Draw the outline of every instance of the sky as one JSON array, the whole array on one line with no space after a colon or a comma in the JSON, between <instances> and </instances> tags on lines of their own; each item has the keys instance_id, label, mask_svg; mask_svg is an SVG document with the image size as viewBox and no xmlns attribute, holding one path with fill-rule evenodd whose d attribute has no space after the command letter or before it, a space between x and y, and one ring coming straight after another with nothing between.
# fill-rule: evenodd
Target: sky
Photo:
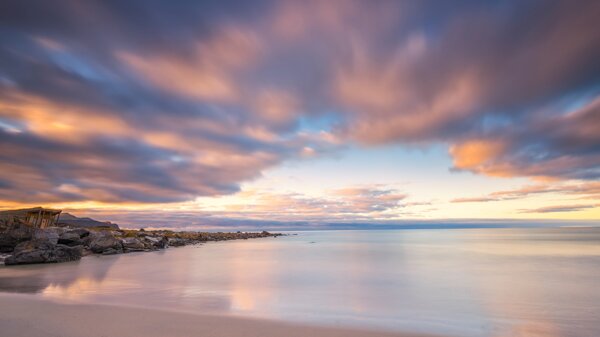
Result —
<instances>
[{"instance_id":1,"label":"sky","mask_svg":"<svg viewBox=\"0 0 600 337\"><path fill-rule=\"evenodd\" d=\"M330 223L381 223L496 220L600 221L600 2L596 1L188 1L49 1L9 0L0 2L0 209L40 206L60 208L72 213L139 227L205 227L290 221L311 226Z\"/></svg>"}]
</instances>

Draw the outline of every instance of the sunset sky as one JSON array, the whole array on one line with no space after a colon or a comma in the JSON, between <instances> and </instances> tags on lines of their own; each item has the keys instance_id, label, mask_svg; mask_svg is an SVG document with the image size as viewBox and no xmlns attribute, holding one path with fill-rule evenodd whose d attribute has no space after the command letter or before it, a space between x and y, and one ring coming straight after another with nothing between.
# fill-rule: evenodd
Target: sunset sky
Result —
<instances>
[{"instance_id":1,"label":"sunset sky","mask_svg":"<svg viewBox=\"0 0 600 337\"><path fill-rule=\"evenodd\" d=\"M64 1L1 1L0 5L0 209L35 206L56 207L74 213L133 226L178 227L212 226L234 223L302 221L312 225L331 223L397 223L422 220L523 219L600 220L600 1Z\"/></svg>"}]
</instances>

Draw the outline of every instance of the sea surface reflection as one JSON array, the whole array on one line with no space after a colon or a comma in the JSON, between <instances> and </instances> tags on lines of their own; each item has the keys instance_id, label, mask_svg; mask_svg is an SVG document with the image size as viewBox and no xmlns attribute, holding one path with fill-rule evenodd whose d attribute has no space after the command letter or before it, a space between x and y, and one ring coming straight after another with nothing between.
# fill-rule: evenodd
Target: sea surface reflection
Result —
<instances>
[{"instance_id":1,"label":"sea surface reflection","mask_svg":"<svg viewBox=\"0 0 600 337\"><path fill-rule=\"evenodd\" d=\"M54 300L117 304L206 313L219 313L345 326L356 326L468 336L600 336L600 292L597 288L600 280L600 228L533 228L529 229L481 229L342 231L300 232L295 236L214 243L149 253L137 253L114 256L90 256L79 261L65 264L0 267L0 291L34 293Z\"/></svg>"}]
</instances>

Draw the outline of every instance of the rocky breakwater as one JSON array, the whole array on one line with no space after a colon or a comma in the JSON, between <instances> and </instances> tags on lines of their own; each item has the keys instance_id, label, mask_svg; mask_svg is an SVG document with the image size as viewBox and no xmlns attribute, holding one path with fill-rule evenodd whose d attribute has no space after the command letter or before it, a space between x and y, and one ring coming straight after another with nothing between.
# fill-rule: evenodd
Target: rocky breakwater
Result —
<instances>
[{"instance_id":1,"label":"rocky breakwater","mask_svg":"<svg viewBox=\"0 0 600 337\"><path fill-rule=\"evenodd\" d=\"M261 232L247 232L225 233L157 231L133 230L118 230L106 229L55 227L43 229L35 229L25 225L20 225L7 230L0 232L0 253L11 254L4 258L4 264L11 265L42 263L54 263L78 260L83 256L94 254L108 255L134 252L151 251L173 247L178 247L212 241L217 241L274 237L282 235L277 233Z\"/></svg>"},{"instance_id":2,"label":"rocky breakwater","mask_svg":"<svg viewBox=\"0 0 600 337\"><path fill-rule=\"evenodd\" d=\"M63 236L62 229L56 228L49 229L35 229L30 231L31 236L27 239L15 245L11 253L3 262L7 265L26 264L41 263L52 263L72 261L80 259L83 253L83 246L79 245L65 244L68 243L60 239Z\"/></svg>"}]
</instances>

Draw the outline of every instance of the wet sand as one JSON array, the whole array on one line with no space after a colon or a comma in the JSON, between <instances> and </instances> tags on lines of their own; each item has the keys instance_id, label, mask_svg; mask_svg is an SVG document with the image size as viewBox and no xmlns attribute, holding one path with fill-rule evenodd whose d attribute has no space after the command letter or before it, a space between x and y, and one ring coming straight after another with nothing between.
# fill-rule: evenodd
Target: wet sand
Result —
<instances>
[{"instance_id":1,"label":"wet sand","mask_svg":"<svg viewBox=\"0 0 600 337\"><path fill-rule=\"evenodd\" d=\"M0 294L0 331L2 336L21 337L104 337L108 336L135 337L143 336L148 337L158 336L183 337L197 336L208 337L274 337L278 336L293 337L315 336L320 337L421 337L425 335L393 333L340 328L305 326L282 322L224 316L200 315L152 309L144 309L116 306L84 304L67 304L54 302L29 295Z\"/></svg>"}]
</instances>

